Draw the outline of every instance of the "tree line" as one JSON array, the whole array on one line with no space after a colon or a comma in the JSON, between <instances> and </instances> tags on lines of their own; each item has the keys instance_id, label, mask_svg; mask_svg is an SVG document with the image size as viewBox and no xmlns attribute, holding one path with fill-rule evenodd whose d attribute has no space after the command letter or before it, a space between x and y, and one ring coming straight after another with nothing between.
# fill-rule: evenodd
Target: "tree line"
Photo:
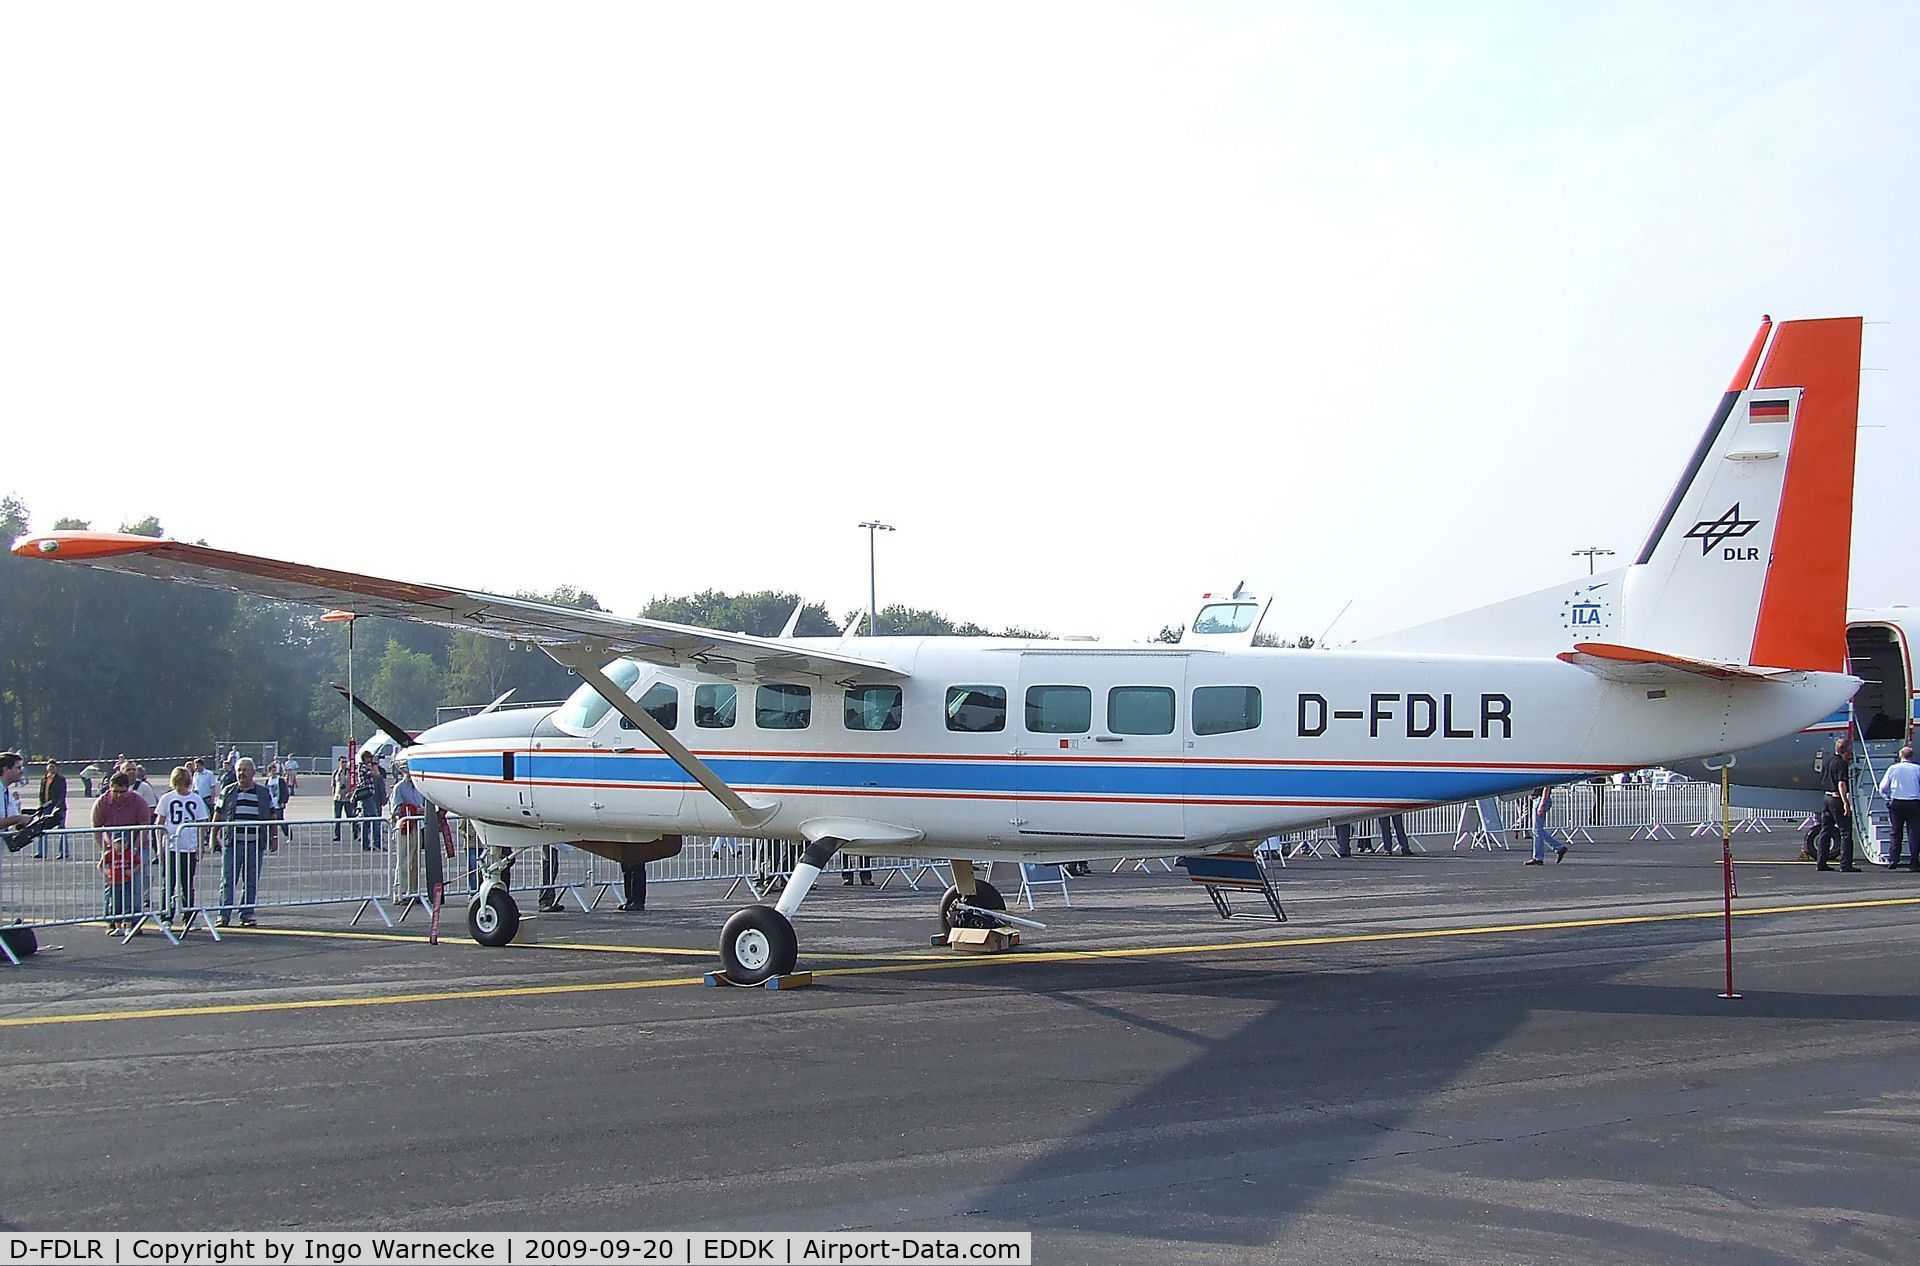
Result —
<instances>
[{"instance_id":1,"label":"tree line","mask_svg":"<svg viewBox=\"0 0 1920 1266\"><path fill-rule=\"evenodd\" d=\"M273 740L285 751L318 752L371 730L329 686L347 681L348 624L322 622L318 609L78 567L51 565L0 553L0 749L65 760L88 760L117 753L160 757L212 751L215 742ZM517 649L499 638L367 617L351 622L355 691L401 725L418 730L432 724L440 707L486 704L510 688L526 701L561 699L578 684L573 675L537 651ZM775 589L741 594L710 591L651 600L641 616L762 637L778 636L801 597ZM1045 637L1045 633L1017 628L992 629L932 611L895 605L879 612L880 634ZM838 634L855 613L835 619L823 603L808 601L795 631L802 636ZM29 532L28 505L12 496L0 498L0 540L9 543ZM514 595L592 610L606 610L591 592L565 584L550 592ZM120 523L118 530L157 538L165 534L157 518ZM92 524L71 518L55 520L54 529L88 530Z\"/></svg>"}]
</instances>

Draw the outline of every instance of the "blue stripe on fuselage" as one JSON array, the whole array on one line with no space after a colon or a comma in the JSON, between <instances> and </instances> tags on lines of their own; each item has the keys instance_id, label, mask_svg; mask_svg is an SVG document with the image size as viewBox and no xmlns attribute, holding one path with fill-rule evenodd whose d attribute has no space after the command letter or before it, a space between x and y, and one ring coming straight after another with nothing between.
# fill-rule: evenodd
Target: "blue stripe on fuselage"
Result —
<instances>
[{"instance_id":1,"label":"blue stripe on fuselage","mask_svg":"<svg viewBox=\"0 0 1920 1266\"><path fill-rule=\"evenodd\" d=\"M1432 768L1307 766L1224 766L1059 760L1007 761L928 761L709 756L706 762L730 785L771 789L899 789L984 794L1190 798L1198 800L1408 800L1447 802L1539 784L1542 773L1519 768ZM529 782L698 785L669 758L659 754L579 754L538 752L519 756L520 777ZM421 755L412 756L413 767L428 776L499 779L499 757L479 755ZM1564 780L1570 771L1551 771Z\"/></svg>"}]
</instances>

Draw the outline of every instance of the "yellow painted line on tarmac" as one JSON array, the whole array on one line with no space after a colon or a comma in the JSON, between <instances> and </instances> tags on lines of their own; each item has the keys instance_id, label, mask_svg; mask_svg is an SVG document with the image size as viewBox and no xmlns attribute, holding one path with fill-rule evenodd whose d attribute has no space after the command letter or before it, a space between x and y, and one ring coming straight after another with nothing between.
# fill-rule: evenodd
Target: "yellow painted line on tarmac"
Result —
<instances>
[{"instance_id":1,"label":"yellow painted line on tarmac","mask_svg":"<svg viewBox=\"0 0 1920 1266\"><path fill-rule=\"evenodd\" d=\"M502 987L272 1002L218 1004L79 1013L30 1017L0 1018L0 1028L126 1020L204 1016L363 1007L595 992L608 992L702 984L702 977L555 985Z\"/></svg>"},{"instance_id":2,"label":"yellow painted line on tarmac","mask_svg":"<svg viewBox=\"0 0 1920 1266\"><path fill-rule=\"evenodd\" d=\"M1048 951L966 957L939 957L815 971L816 977L892 974L982 967L1134 959L1249 950L1382 943L1721 919L1720 909L1669 913L1329 935L1183 945ZM599 993L702 985L702 976L674 978L486 988L274 1002L218 1004L0 1018L0 1029L94 1022L385 1006L439 1002ZM1920 896L1774 905L1733 911L1740 917L1920 906ZM301 934L291 930L253 929L255 933ZM380 933L321 934L381 938Z\"/></svg>"},{"instance_id":3,"label":"yellow painted line on tarmac","mask_svg":"<svg viewBox=\"0 0 1920 1266\"><path fill-rule=\"evenodd\" d=\"M618 945L585 942L534 941L512 943L502 948L514 950L557 950L628 955L693 957L711 960L715 955L715 950L678 947ZM359 940L380 942L428 944L428 936L374 931L368 932L281 928L227 928L220 931L223 937L230 935ZM811 959L870 963L876 961L907 961L905 957L877 952L872 954L842 953L808 953ZM485 948L464 933L443 936L441 943L479 949Z\"/></svg>"},{"instance_id":4,"label":"yellow painted line on tarmac","mask_svg":"<svg viewBox=\"0 0 1920 1266\"><path fill-rule=\"evenodd\" d=\"M1226 951L1376 943L1547 931L1585 929L1723 918L1723 910L1702 911L1385 932L1341 934L1225 943L1030 952L933 961L909 966L877 966L816 970L815 976L882 974L974 965L1060 962L1142 958ZM1920 897L1797 904L1734 910L1735 917L1920 905Z\"/></svg>"}]
</instances>

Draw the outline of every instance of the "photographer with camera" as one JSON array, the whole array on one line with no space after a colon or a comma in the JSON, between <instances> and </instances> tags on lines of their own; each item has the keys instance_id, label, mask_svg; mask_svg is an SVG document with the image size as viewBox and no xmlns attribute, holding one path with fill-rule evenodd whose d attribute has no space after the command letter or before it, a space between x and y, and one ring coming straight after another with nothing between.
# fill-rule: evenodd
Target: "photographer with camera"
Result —
<instances>
[{"instance_id":1,"label":"photographer with camera","mask_svg":"<svg viewBox=\"0 0 1920 1266\"><path fill-rule=\"evenodd\" d=\"M24 759L18 752L0 752L0 829L9 829L25 825L31 817L21 811L19 801L13 786L23 780L25 768Z\"/></svg>"}]
</instances>

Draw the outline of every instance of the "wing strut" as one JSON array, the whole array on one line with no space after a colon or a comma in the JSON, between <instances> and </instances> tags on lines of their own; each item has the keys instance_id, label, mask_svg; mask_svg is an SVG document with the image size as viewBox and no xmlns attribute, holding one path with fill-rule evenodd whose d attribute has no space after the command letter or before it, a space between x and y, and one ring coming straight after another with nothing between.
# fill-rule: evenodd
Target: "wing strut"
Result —
<instances>
[{"instance_id":1,"label":"wing strut","mask_svg":"<svg viewBox=\"0 0 1920 1266\"><path fill-rule=\"evenodd\" d=\"M602 672L598 665L600 653L584 647L547 645L541 648L556 662L576 673L616 710L720 802L742 826L750 830L762 826L778 812L781 803L776 800L764 805L754 805L744 799Z\"/></svg>"}]
</instances>

